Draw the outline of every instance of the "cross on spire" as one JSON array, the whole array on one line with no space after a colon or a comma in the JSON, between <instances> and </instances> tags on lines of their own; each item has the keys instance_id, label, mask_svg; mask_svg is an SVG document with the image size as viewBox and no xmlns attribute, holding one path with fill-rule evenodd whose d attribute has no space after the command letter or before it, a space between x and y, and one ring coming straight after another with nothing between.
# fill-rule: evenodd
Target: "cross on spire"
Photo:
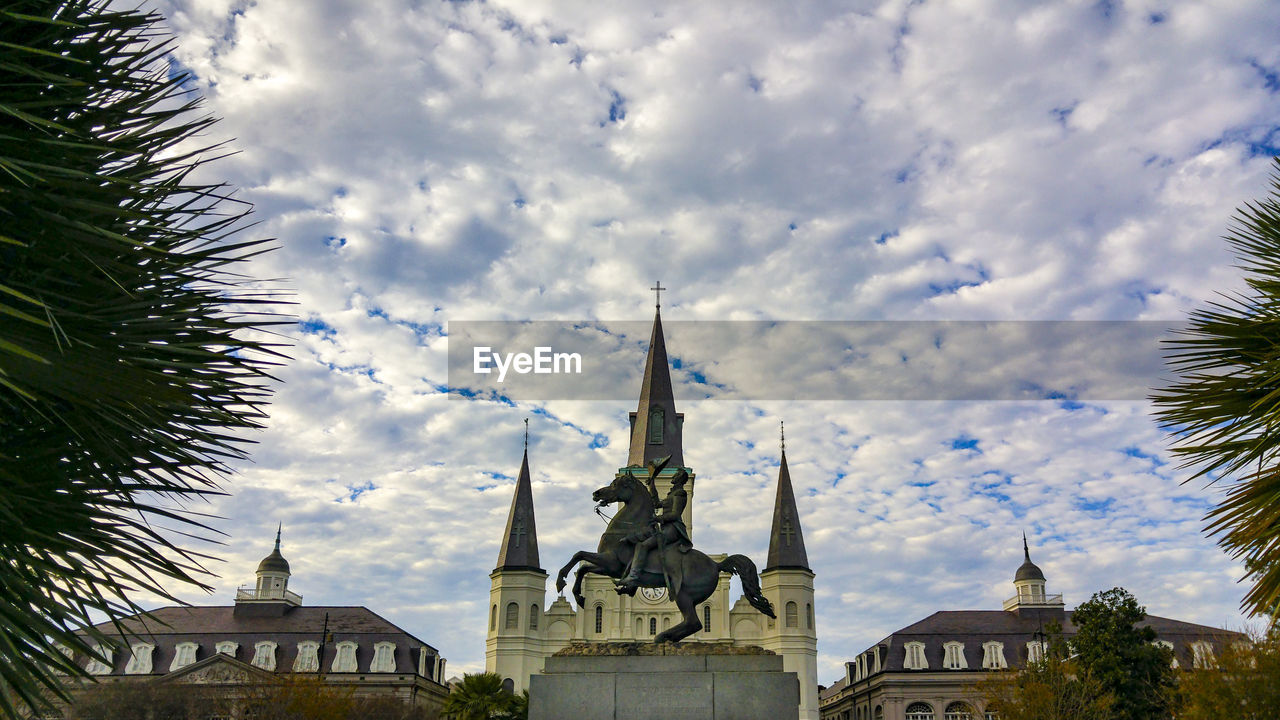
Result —
<instances>
[{"instance_id":1,"label":"cross on spire","mask_svg":"<svg viewBox=\"0 0 1280 720\"><path fill-rule=\"evenodd\" d=\"M529 418L525 417L524 420L524 449L527 453L528 446L529 426Z\"/></svg>"},{"instance_id":2,"label":"cross on spire","mask_svg":"<svg viewBox=\"0 0 1280 720\"><path fill-rule=\"evenodd\" d=\"M781 448L782 452L785 452L785 421L780 421L780 438Z\"/></svg>"},{"instance_id":3,"label":"cross on spire","mask_svg":"<svg viewBox=\"0 0 1280 720\"><path fill-rule=\"evenodd\" d=\"M656 307L660 309L661 306L660 301L660 295L661 291L668 289L661 286L660 280L655 282L655 287L649 289L656 291Z\"/></svg>"}]
</instances>

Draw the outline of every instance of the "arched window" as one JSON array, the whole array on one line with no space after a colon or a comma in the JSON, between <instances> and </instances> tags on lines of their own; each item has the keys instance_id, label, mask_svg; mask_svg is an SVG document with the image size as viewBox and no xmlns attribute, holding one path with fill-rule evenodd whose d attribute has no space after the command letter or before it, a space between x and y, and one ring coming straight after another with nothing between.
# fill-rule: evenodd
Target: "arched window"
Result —
<instances>
[{"instance_id":1,"label":"arched window","mask_svg":"<svg viewBox=\"0 0 1280 720\"><path fill-rule=\"evenodd\" d=\"M664 412L662 408L653 408L650 413L649 418L649 438L648 442L651 444L662 444L664 441Z\"/></svg>"},{"instance_id":2,"label":"arched window","mask_svg":"<svg viewBox=\"0 0 1280 720\"><path fill-rule=\"evenodd\" d=\"M238 643L233 641L221 641L215 644L215 653L224 654L235 657L238 651Z\"/></svg>"},{"instance_id":3,"label":"arched window","mask_svg":"<svg viewBox=\"0 0 1280 720\"><path fill-rule=\"evenodd\" d=\"M966 703L958 701L947 705L944 712L944 720L973 720L973 712L970 706Z\"/></svg>"},{"instance_id":4,"label":"arched window","mask_svg":"<svg viewBox=\"0 0 1280 720\"><path fill-rule=\"evenodd\" d=\"M1193 667L1195 669L1206 669L1216 667L1216 661L1212 645L1206 641L1196 641L1191 644Z\"/></svg>"},{"instance_id":5,"label":"arched window","mask_svg":"<svg viewBox=\"0 0 1280 720\"><path fill-rule=\"evenodd\" d=\"M1043 641L1034 640L1027 643L1027 663L1038 663L1043 661L1047 643Z\"/></svg>"},{"instance_id":6,"label":"arched window","mask_svg":"<svg viewBox=\"0 0 1280 720\"><path fill-rule=\"evenodd\" d=\"M148 643L138 643L131 646L131 657L125 669L125 674L150 674L153 668L152 661L152 655L155 645Z\"/></svg>"},{"instance_id":7,"label":"arched window","mask_svg":"<svg viewBox=\"0 0 1280 720\"><path fill-rule=\"evenodd\" d=\"M297 644L297 653L293 667L293 672L315 672L319 670L319 660L317 654L319 643L315 641L304 641Z\"/></svg>"},{"instance_id":8,"label":"arched window","mask_svg":"<svg viewBox=\"0 0 1280 720\"><path fill-rule=\"evenodd\" d=\"M331 672L348 672L352 673L357 672L357 643L353 641L345 641L337 643L336 652L331 668Z\"/></svg>"},{"instance_id":9,"label":"arched window","mask_svg":"<svg viewBox=\"0 0 1280 720\"><path fill-rule=\"evenodd\" d=\"M798 627L798 605L793 601L787 601L785 608L785 627L792 628Z\"/></svg>"},{"instance_id":10,"label":"arched window","mask_svg":"<svg viewBox=\"0 0 1280 720\"><path fill-rule=\"evenodd\" d=\"M276 650L277 644L270 641L260 641L255 644L255 654L252 660L252 665L270 671L276 670Z\"/></svg>"},{"instance_id":11,"label":"arched window","mask_svg":"<svg viewBox=\"0 0 1280 720\"><path fill-rule=\"evenodd\" d=\"M496 604L491 606L490 627L490 631L496 630Z\"/></svg>"},{"instance_id":12,"label":"arched window","mask_svg":"<svg viewBox=\"0 0 1280 720\"><path fill-rule=\"evenodd\" d=\"M813 607L811 603L806 603L807 628L812 631L815 627L815 624Z\"/></svg>"},{"instance_id":13,"label":"arched window","mask_svg":"<svg viewBox=\"0 0 1280 720\"><path fill-rule=\"evenodd\" d=\"M602 633L603 629L603 609L601 605L596 605L594 613L594 631L598 634Z\"/></svg>"},{"instance_id":14,"label":"arched window","mask_svg":"<svg viewBox=\"0 0 1280 720\"><path fill-rule=\"evenodd\" d=\"M904 643L904 650L905 654L904 661L904 668L911 670L927 669L928 665L925 655L925 645L921 642L916 641Z\"/></svg>"},{"instance_id":15,"label":"arched window","mask_svg":"<svg viewBox=\"0 0 1280 720\"><path fill-rule=\"evenodd\" d=\"M884 716L883 707L879 705L874 707L873 720L883 720Z\"/></svg>"},{"instance_id":16,"label":"arched window","mask_svg":"<svg viewBox=\"0 0 1280 720\"><path fill-rule=\"evenodd\" d=\"M711 609L709 605L704 605L703 610L703 632L711 632Z\"/></svg>"},{"instance_id":17,"label":"arched window","mask_svg":"<svg viewBox=\"0 0 1280 720\"><path fill-rule=\"evenodd\" d=\"M998 641L988 641L983 644L984 655L982 665L984 669L994 670L1007 669L1007 664L1004 654L1003 643Z\"/></svg>"},{"instance_id":18,"label":"arched window","mask_svg":"<svg viewBox=\"0 0 1280 720\"><path fill-rule=\"evenodd\" d=\"M395 672L395 661L394 657L395 649L395 643L387 641L375 643L374 650L374 656L370 666L370 672Z\"/></svg>"},{"instance_id":19,"label":"arched window","mask_svg":"<svg viewBox=\"0 0 1280 720\"><path fill-rule=\"evenodd\" d=\"M531 607L529 619L529 628L533 630L538 629L539 606L534 603Z\"/></svg>"},{"instance_id":20,"label":"arched window","mask_svg":"<svg viewBox=\"0 0 1280 720\"><path fill-rule=\"evenodd\" d=\"M513 601L506 606L504 624L504 629L518 629L518 615L519 611L518 604Z\"/></svg>"},{"instance_id":21,"label":"arched window","mask_svg":"<svg viewBox=\"0 0 1280 720\"><path fill-rule=\"evenodd\" d=\"M934 720L934 715L932 707L928 704L923 702L915 702L907 706L905 716L906 720Z\"/></svg>"},{"instance_id":22,"label":"arched window","mask_svg":"<svg viewBox=\"0 0 1280 720\"><path fill-rule=\"evenodd\" d=\"M657 617L649 617L649 635L656 635L657 629Z\"/></svg>"},{"instance_id":23,"label":"arched window","mask_svg":"<svg viewBox=\"0 0 1280 720\"><path fill-rule=\"evenodd\" d=\"M644 627L643 618L639 617L635 617L635 636L638 638L643 635L644 631Z\"/></svg>"},{"instance_id":24,"label":"arched window","mask_svg":"<svg viewBox=\"0 0 1280 720\"><path fill-rule=\"evenodd\" d=\"M184 642L176 645L175 650L175 655L170 667L171 672L196 662L197 656L198 644L193 642Z\"/></svg>"}]
</instances>

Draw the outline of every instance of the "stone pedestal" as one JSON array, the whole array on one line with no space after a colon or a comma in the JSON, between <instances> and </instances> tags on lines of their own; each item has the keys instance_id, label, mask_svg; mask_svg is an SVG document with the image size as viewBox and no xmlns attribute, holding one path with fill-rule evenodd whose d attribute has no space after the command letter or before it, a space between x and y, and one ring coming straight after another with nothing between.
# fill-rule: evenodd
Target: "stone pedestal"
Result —
<instances>
[{"instance_id":1,"label":"stone pedestal","mask_svg":"<svg viewBox=\"0 0 1280 720\"><path fill-rule=\"evenodd\" d=\"M622 643L576 644L546 660L543 673L531 677L529 720L789 720L798 716L799 682L796 673L783 671L783 657L759 649L706 645L662 646Z\"/></svg>"}]
</instances>

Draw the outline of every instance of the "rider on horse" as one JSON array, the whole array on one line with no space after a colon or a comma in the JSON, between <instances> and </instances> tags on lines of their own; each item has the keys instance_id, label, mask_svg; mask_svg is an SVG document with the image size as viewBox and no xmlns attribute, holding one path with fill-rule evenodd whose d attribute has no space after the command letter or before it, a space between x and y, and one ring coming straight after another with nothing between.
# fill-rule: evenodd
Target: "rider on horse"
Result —
<instances>
[{"instance_id":1,"label":"rider on horse","mask_svg":"<svg viewBox=\"0 0 1280 720\"><path fill-rule=\"evenodd\" d=\"M616 587L617 592L632 594L640 585L640 574L644 569L649 551L660 545L667 546L674 544L686 551L692 544L682 516L688 501L688 494L684 488L689 476L684 468L680 468L673 478L670 492L658 505L662 512L656 516L651 524L624 537L621 542L636 544L628 575ZM656 498L657 492L652 473L648 479L651 495Z\"/></svg>"}]
</instances>

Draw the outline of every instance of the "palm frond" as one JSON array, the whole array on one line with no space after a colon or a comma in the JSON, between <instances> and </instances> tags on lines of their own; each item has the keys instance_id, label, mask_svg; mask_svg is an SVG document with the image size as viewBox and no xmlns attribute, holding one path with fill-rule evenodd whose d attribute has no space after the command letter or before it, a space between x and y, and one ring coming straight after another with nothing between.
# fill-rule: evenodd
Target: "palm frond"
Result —
<instances>
[{"instance_id":1,"label":"palm frond","mask_svg":"<svg viewBox=\"0 0 1280 720\"><path fill-rule=\"evenodd\" d=\"M284 360L280 343L262 339L281 319L276 294L232 270L269 248L269 240L239 240L249 208L223 185L196 182L192 171L226 149L195 146L192 140L213 122L182 87L187 78L169 71L170 40L160 31L156 14L113 9L108 0L16 0L0 8L0 403L0 690L0 717L16 717L23 708L40 708L63 691L64 676L85 677L84 660L112 641L92 623L142 612L132 597L145 592L175 601L179 586L205 587L207 556L179 545L179 539L217 534L187 503L217 493L228 463L244 456L243 430L261 427L272 384L271 369Z\"/></svg>"}]
</instances>

